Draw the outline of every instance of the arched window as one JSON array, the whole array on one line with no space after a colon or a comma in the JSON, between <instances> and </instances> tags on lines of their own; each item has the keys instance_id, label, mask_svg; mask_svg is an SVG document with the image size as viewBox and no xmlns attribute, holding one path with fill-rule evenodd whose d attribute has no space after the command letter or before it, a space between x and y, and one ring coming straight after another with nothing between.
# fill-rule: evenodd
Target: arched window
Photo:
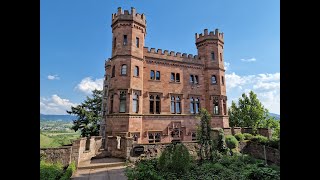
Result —
<instances>
[{"instance_id":1,"label":"arched window","mask_svg":"<svg viewBox=\"0 0 320 180\"><path fill-rule=\"evenodd\" d=\"M211 59L214 60L215 60L215 53L213 52L211 52Z\"/></svg>"},{"instance_id":2,"label":"arched window","mask_svg":"<svg viewBox=\"0 0 320 180\"><path fill-rule=\"evenodd\" d=\"M211 84L216 84L217 83L216 78L216 76L214 75L212 75L211 80Z\"/></svg>"},{"instance_id":3,"label":"arched window","mask_svg":"<svg viewBox=\"0 0 320 180\"><path fill-rule=\"evenodd\" d=\"M153 80L154 80L155 76L155 74L154 70L151 70L150 73L150 79Z\"/></svg>"},{"instance_id":4,"label":"arched window","mask_svg":"<svg viewBox=\"0 0 320 180\"><path fill-rule=\"evenodd\" d=\"M175 81L175 73L171 73L170 81L171 79L171 81Z\"/></svg>"},{"instance_id":5,"label":"arched window","mask_svg":"<svg viewBox=\"0 0 320 180\"><path fill-rule=\"evenodd\" d=\"M113 66L112 69L112 73L111 77L115 77L115 66Z\"/></svg>"},{"instance_id":6,"label":"arched window","mask_svg":"<svg viewBox=\"0 0 320 180\"><path fill-rule=\"evenodd\" d=\"M160 80L160 71L156 71L156 80Z\"/></svg>"},{"instance_id":7,"label":"arched window","mask_svg":"<svg viewBox=\"0 0 320 180\"><path fill-rule=\"evenodd\" d=\"M139 67L137 66L135 66L134 71L134 76L139 76Z\"/></svg>"},{"instance_id":8,"label":"arched window","mask_svg":"<svg viewBox=\"0 0 320 180\"><path fill-rule=\"evenodd\" d=\"M127 73L127 65L122 65L121 68L121 75L126 75Z\"/></svg>"}]
</instances>

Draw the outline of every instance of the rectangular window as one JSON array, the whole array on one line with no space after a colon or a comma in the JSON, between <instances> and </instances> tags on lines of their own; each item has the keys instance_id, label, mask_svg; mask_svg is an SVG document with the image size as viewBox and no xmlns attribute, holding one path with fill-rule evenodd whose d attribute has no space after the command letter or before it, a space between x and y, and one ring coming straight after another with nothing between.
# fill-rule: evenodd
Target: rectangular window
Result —
<instances>
[{"instance_id":1,"label":"rectangular window","mask_svg":"<svg viewBox=\"0 0 320 180\"><path fill-rule=\"evenodd\" d=\"M190 100L190 113L194 114L194 100L192 97Z\"/></svg>"},{"instance_id":2,"label":"rectangular window","mask_svg":"<svg viewBox=\"0 0 320 180\"><path fill-rule=\"evenodd\" d=\"M112 94L110 97L110 114L113 113L113 100L114 96Z\"/></svg>"},{"instance_id":3,"label":"rectangular window","mask_svg":"<svg viewBox=\"0 0 320 180\"><path fill-rule=\"evenodd\" d=\"M155 77L155 73L154 70L151 70L150 74L150 78L152 81Z\"/></svg>"},{"instance_id":4,"label":"rectangular window","mask_svg":"<svg viewBox=\"0 0 320 180\"><path fill-rule=\"evenodd\" d=\"M181 113L180 109L181 105L181 103L182 102L178 101L176 103L176 113L179 113L177 114Z\"/></svg>"},{"instance_id":5,"label":"rectangular window","mask_svg":"<svg viewBox=\"0 0 320 180\"><path fill-rule=\"evenodd\" d=\"M150 95L150 99L149 102L150 100L149 112L152 114L154 114L154 96L152 95Z\"/></svg>"},{"instance_id":6,"label":"rectangular window","mask_svg":"<svg viewBox=\"0 0 320 180\"><path fill-rule=\"evenodd\" d=\"M227 109L226 102L227 101L223 100L223 107L224 115L227 115Z\"/></svg>"},{"instance_id":7,"label":"rectangular window","mask_svg":"<svg viewBox=\"0 0 320 180\"><path fill-rule=\"evenodd\" d=\"M171 98L171 113L175 113L175 103L173 95Z\"/></svg>"},{"instance_id":8,"label":"rectangular window","mask_svg":"<svg viewBox=\"0 0 320 180\"><path fill-rule=\"evenodd\" d=\"M171 78L170 79L171 81L175 81L175 73L171 73Z\"/></svg>"},{"instance_id":9,"label":"rectangular window","mask_svg":"<svg viewBox=\"0 0 320 180\"><path fill-rule=\"evenodd\" d=\"M148 136L149 143L161 142L161 133L160 132L150 133L149 131Z\"/></svg>"},{"instance_id":10,"label":"rectangular window","mask_svg":"<svg viewBox=\"0 0 320 180\"><path fill-rule=\"evenodd\" d=\"M136 37L136 47L139 48L139 39L140 38Z\"/></svg>"},{"instance_id":11,"label":"rectangular window","mask_svg":"<svg viewBox=\"0 0 320 180\"><path fill-rule=\"evenodd\" d=\"M196 101L195 106L196 104L195 109L195 113L198 114L199 112L200 105L198 101L197 103Z\"/></svg>"},{"instance_id":12,"label":"rectangular window","mask_svg":"<svg viewBox=\"0 0 320 180\"><path fill-rule=\"evenodd\" d=\"M190 82L193 83L194 83L194 76L192 75L190 75Z\"/></svg>"},{"instance_id":13,"label":"rectangular window","mask_svg":"<svg viewBox=\"0 0 320 180\"><path fill-rule=\"evenodd\" d=\"M180 74L178 72L176 75L176 82L180 82Z\"/></svg>"},{"instance_id":14,"label":"rectangular window","mask_svg":"<svg viewBox=\"0 0 320 180\"><path fill-rule=\"evenodd\" d=\"M194 82L195 84L199 84L199 80L197 75L195 75L194 78Z\"/></svg>"},{"instance_id":15,"label":"rectangular window","mask_svg":"<svg viewBox=\"0 0 320 180\"><path fill-rule=\"evenodd\" d=\"M159 114L160 114L160 100L157 100L156 103L156 113Z\"/></svg>"},{"instance_id":16,"label":"rectangular window","mask_svg":"<svg viewBox=\"0 0 320 180\"><path fill-rule=\"evenodd\" d=\"M214 115L218 115L219 113L219 108L218 103L215 103L214 105L214 109L213 113Z\"/></svg>"},{"instance_id":17,"label":"rectangular window","mask_svg":"<svg viewBox=\"0 0 320 180\"><path fill-rule=\"evenodd\" d=\"M211 59L214 60L215 60L215 55L213 51L211 54Z\"/></svg>"},{"instance_id":18,"label":"rectangular window","mask_svg":"<svg viewBox=\"0 0 320 180\"><path fill-rule=\"evenodd\" d=\"M224 85L224 77L222 76L221 75L222 85Z\"/></svg>"},{"instance_id":19,"label":"rectangular window","mask_svg":"<svg viewBox=\"0 0 320 180\"><path fill-rule=\"evenodd\" d=\"M116 38L114 38L113 46L115 49L116 45Z\"/></svg>"},{"instance_id":20,"label":"rectangular window","mask_svg":"<svg viewBox=\"0 0 320 180\"><path fill-rule=\"evenodd\" d=\"M128 40L127 39L127 35L124 35L123 41L123 45L127 45Z\"/></svg>"},{"instance_id":21,"label":"rectangular window","mask_svg":"<svg viewBox=\"0 0 320 180\"><path fill-rule=\"evenodd\" d=\"M160 71L156 71L156 80L160 80Z\"/></svg>"},{"instance_id":22,"label":"rectangular window","mask_svg":"<svg viewBox=\"0 0 320 180\"><path fill-rule=\"evenodd\" d=\"M192 141L193 141L197 140L196 136L196 132L192 132Z\"/></svg>"},{"instance_id":23,"label":"rectangular window","mask_svg":"<svg viewBox=\"0 0 320 180\"><path fill-rule=\"evenodd\" d=\"M133 96L132 111L136 113L138 113L139 109L139 103L138 96L139 95L135 94Z\"/></svg>"},{"instance_id":24,"label":"rectangular window","mask_svg":"<svg viewBox=\"0 0 320 180\"><path fill-rule=\"evenodd\" d=\"M126 91L120 91L120 108L119 112L121 113L125 113L126 111Z\"/></svg>"}]
</instances>

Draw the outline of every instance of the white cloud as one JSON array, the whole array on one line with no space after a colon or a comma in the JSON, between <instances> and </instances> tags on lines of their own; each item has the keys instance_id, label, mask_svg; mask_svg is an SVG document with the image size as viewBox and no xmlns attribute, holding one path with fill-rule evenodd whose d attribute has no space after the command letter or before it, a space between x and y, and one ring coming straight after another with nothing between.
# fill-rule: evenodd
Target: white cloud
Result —
<instances>
[{"instance_id":1,"label":"white cloud","mask_svg":"<svg viewBox=\"0 0 320 180\"><path fill-rule=\"evenodd\" d=\"M228 62L224 62L224 67L226 71L229 69L230 65L230 63Z\"/></svg>"},{"instance_id":2,"label":"white cloud","mask_svg":"<svg viewBox=\"0 0 320 180\"><path fill-rule=\"evenodd\" d=\"M241 61L246 62L252 62L256 61L256 58L250 58L248 59L241 59Z\"/></svg>"},{"instance_id":3,"label":"white cloud","mask_svg":"<svg viewBox=\"0 0 320 180\"><path fill-rule=\"evenodd\" d=\"M61 78L57 75L49 75L48 74L47 79L52 80L59 80Z\"/></svg>"},{"instance_id":4,"label":"white cloud","mask_svg":"<svg viewBox=\"0 0 320 180\"><path fill-rule=\"evenodd\" d=\"M71 106L77 106L77 104L75 103L70 102L70 100L66 99L62 99L62 98L55 94L48 98L40 97L40 113L45 114L56 114L58 115L63 114L67 114L66 111L71 109Z\"/></svg>"},{"instance_id":5,"label":"white cloud","mask_svg":"<svg viewBox=\"0 0 320 180\"><path fill-rule=\"evenodd\" d=\"M268 74L247 75L243 76L238 75L234 73L226 74L226 82L228 99L228 105L231 106L231 101L235 99L238 100L242 93L249 93L250 90L253 90L257 95L262 104L267 108L270 112L280 114L280 73Z\"/></svg>"},{"instance_id":6,"label":"white cloud","mask_svg":"<svg viewBox=\"0 0 320 180\"><path fill-rule=\"evenodd\" d=\"M87 77L83 79L82 79L80 83L76 86L76 89L80 90L80 91L85 93L87 94L91 94L94 89L101 90L103 89L103 78L99 79L92 80L91 77Z\"/></svg>"}]
</instances>

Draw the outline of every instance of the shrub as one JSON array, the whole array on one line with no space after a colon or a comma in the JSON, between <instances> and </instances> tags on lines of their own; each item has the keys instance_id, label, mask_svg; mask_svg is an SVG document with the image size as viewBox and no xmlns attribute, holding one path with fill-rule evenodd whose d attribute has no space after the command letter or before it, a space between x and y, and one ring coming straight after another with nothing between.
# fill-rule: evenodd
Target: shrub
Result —
<instances>
[{"instance_id":1,"label":"shrub","mask_svg":"<svg viewBox=\"0 0 320 180\"><path fill-rule=\"evenodd\" d=\"M280 171L277 171L271 168L265 167L255 167L254 169L253 167L248 175L248 179L257 180L280 180Z\"/></svg>"},{"instance_id":2,"label":"shrub","mask_svg":"<svg viewBox=\"0 0 320 180\"><path fill-rule=\"evenodd\" d=\"M239 141L243 141L245 138L245 136L241 133L237 133L236 135L235 133L235 138Z\"/></svg>"},{"instance_id":3,"label":"shrub","mask_svg":"<svg viewBox=\"0 0 320 180\"><path fill-rule=\"evenodd\" d=\"M253 135L248 133L243 133L245 140L251 140L253 137Z\"/></svg>"},{"instance_id":4,"label":"shrub","mask_svg":"<svg viewBox=\"0 0 320 180\"><path fill-rule=\"evenodd\" d=\"M276 138L274 138L270 139L267 143L267 145L273 148L275 148L279 149L279 143L280 139Z\"/></svg>"},{"instance_id":5,"label":"shrub","mask_svg":"<svg viewBox=\"0 0 320 180\"><path fill-rule=\"evenodd\" d=\"M231 135L227 135L226 137L226 141L225 139L228 148L233 149L233 148L237 148L238 146L238 141L235 137Z\"/></svg>"},{"instance_id":6,"label":"shrub","mask_svg":"<svg viewBox=\"0 0 320 180\"><path fill-rule=\"evenodd\" d=\"M61 180L69 180L72 175L75 171L76 169L75 162L74 162L70 163L70 164L63 175L60 179Z\"/></svg>"},{"instance_id":7,"label":"shrub","mask_svg":"<svg viewBox=\"0 0 320 180\"><path fill-rule=\"evenodd\" d=\"M268 141L268 138L260 135L257 135L253 137L252 140L252 141L260 143L266 145Z\"/></svg>"},{"instance_id":8,"label":"shrub","mask_svg":"<svg viewBox=\"0 0 320 180\"><path fill-rule=\"evenodd\" d=\"M181 175L185 173L189 170L191 162L191 158L188 150L184 145L179 143L180 144L172 145L172 144L166 147L159 158L159 169L163 172L176 173L174 174Z\"/></svg>"},{"instance_id":9,"label":"shrub","mask_svg":"<svg viewBox=\"0 0 320 180\"><path fill-rule=\"evenodd\" d=\"M42 160L41 162L40 160L40 180L56 180L60 178L62 176L63 172L63 167L61 163L57 163L51 164L53 163L48 163Z\"/></svg>"},{"instance_id":10,"label":"shrub","mask_svg":"<svg viewBox=\"0 0 320 180\"><path fill-rule=\"evenodd\" d=\"M157 165L157 161L156 159L152 159L150 160L142 160L136 163L136 166L132 168L133 167L126 167L125 172L125 174L128 178L128 180L141 180L148 179L157 180L161 180L165 179L161 177L158 173Z\"/></svg>"}]
</instances>

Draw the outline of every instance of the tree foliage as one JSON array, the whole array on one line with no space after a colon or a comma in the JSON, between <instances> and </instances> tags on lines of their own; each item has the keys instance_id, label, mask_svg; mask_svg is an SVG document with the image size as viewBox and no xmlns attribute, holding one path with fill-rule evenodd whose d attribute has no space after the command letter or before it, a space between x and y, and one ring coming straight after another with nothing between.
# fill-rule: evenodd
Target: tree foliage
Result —
<instances>
[{"instance_id":1,"label":"tree foliage","mask_svg":"<svg viewBox=\"0 0 320 180\"><path fill-rule=\"evenodd\" d=\"M272 125L271 121L277 121L273 119L275 118L269 116L269 112L268 111L262 104L257 97L257 95L252 91L251 90L248 97L245 93L243 93L241 99L240 97L237 105L233 100L231 106L228 110L229 118L229 122L231 127L252 127L254 131L258 128L262 128L262 127L266 128Z\"/></svg>"},{"instance_id":2,"label":"tree foliage","mask_svg":"<svg viewBox=\"0 0 320 180\"><path fill-rule=\"evenodd\" d=\"M71 106L71 111L67 111L67 113L72 115L76 115L77 119L73 121L73 126L70 128L76 131L81 130L81 136L84 137L94 136L99 135L99 129L100 127L99 122L101 119L102 93L103 94L102 90L96 90L96 89L92 91L92 97L87 96L85 101L79 105L75 107Z\"/></svg>"},{"instance_id":3,"label":"tree foliage","mask_svg":"<svg viewBox=\"0 0 320 180\"><path fill-rule=\"evenodd\" d=\"M213 141L211 135L211 126L210 124L211 120L211 116L209 112L206 109L202 108L201 107L198 117L200 120L200 124L198 125L197 134L197 138L199 142L200 145L199 154L201 160L206 159L210 159L212 158L213 146Z\"/></svg>"}]
</instances>

